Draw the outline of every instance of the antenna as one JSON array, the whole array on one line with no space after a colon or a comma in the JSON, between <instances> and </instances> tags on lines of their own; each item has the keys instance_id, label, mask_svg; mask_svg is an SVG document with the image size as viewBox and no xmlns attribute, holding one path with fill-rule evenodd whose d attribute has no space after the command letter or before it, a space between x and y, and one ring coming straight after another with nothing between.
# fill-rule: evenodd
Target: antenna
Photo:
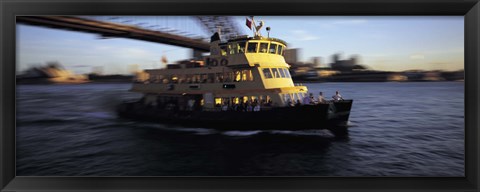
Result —
<instances>
[{"instance_id":1,"label":"antenna","mask_svg":"<svg viewBox=\"0 0 480 192\"><path fill-rule=\"evenodd\" d=\"M264 22L261 20L258 26L255 26L256 31L255 34L256 32L255 36L261 36L260 31L260 29L264 26Z\"/></svg>"}]
</instances>

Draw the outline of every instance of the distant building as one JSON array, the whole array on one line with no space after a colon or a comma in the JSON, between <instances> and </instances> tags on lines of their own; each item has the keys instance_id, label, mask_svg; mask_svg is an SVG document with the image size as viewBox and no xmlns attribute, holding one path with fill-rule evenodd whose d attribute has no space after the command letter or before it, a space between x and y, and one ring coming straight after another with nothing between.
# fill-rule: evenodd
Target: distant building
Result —
<instances>
[{"instance_id":1,"label":"distant building","mask_svg":"<svg viewBox=\"0 0 480 192\"><path fill-rule=\"evenodd\" d=\"M358 56L356 55L351 56L350 59L344 60L340 60L340 54L334 54L332 57L333 62L330 65L333 70L344 71L363 70L367 68L363 66L358 64Z\"/></svg>"},{"instance_id":2,"label":"distant building","mask_svg":"<svg viewBox=\"0 0 480 192\"><path fill-rule=\"evenodd\" d=\"M312 60L312 64L316 67L321 67L321 57L313 57Z\"/></svg>"},{"instance_id":3,"label":"distant building","mask_svg":"<svg viewBox=\"0 0 480 192\"><path fill-rule=\"evenodd\" d=\"M387 81L407 81L408 79L409 78L405 75L401 73L397 72L395 73L390 73L387 78Z\"/></svg>"},{"instance_id":4,"label":"distant building","mask_svg":"<svg viewBox=\"0 0 480 192\"><path fill-rule=\"evenodd\" d=\"M425 81L441 81L445 80L442 76L440 72L438 71L429 71L425 73L423 79Z\"/></svg>"},{"instance_id":5,"label":"distant building","mask_svg":"<svg viewBox=\"0 0 480 192\"><path fill-rule=\"evenodd\" d=\"M284 56L286 63L290 64L294 64L298 63L298 57L299 49L287 49L286 51L285 49Z\"/></svg>"},{"instance_id":6,"label":"distant building","mask_svg":"<svg viewBox=\"0 0 480 192\"><path fill-rule=\"evenodd\" d=\"M89 82L88 77L84 75L78 75L66 70L58 63L50 62L46 66L34 67L28 69L21 74L17 76L17 83L36 84L62 83L73 83L71 84L80 83L84 83Z\"/></svg>"},{"instance_id":7,"label":"distant building","mask_svg":"<svg viewBox=\"0 0 480 192\"><path fill-rule=\"evenodd\" d=\"M323 69L321 70L317 70L318 76L322 78L329 77L333 75L335 75L339 73L339 72L334 70L328 69Z\"/></svg>"},{"instance_id":8,"label":"distant building","mask_svg":"<svg viewBox=\"0 0 480 192\"><path fill-rule=\"evenodd\" d=\"M442 72L441 74L444 79L450 81L455 81L464 80L464 70L460 70L456 71Z\"/></svg>"}]
</instances>

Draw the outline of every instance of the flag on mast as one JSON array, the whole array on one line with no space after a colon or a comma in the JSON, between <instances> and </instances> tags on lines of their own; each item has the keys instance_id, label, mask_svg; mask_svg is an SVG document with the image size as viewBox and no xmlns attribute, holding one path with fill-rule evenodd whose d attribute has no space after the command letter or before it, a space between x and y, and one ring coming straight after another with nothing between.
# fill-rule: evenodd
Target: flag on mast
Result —
<instances>
[{"instance_id":1,"label":"flag on mast","mask_svg":"<svg viewBox=\"0 0 480 192\"><path fill-rule=\"evenodd\" d=\"M252 21L248 18L246 18L246 25L250 28L248 29L252 30Z\"/></svg>"}]
</instances>

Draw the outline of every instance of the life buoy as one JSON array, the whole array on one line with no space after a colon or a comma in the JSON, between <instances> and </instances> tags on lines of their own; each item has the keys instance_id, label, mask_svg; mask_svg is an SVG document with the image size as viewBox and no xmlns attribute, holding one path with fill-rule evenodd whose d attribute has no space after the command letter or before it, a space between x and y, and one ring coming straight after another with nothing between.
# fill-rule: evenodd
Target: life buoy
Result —
<instances>
[{"instance_id":1,"label":"life buoy","mask_svg":"<svg viewBox=\"0 0 480 192\"><path fill-rule=\"evenodd\" d=\"M223 66L226 66L228 64L228 60L226 59L222 59L220 63L222 67Z\"/></svg>"}]
</instances>

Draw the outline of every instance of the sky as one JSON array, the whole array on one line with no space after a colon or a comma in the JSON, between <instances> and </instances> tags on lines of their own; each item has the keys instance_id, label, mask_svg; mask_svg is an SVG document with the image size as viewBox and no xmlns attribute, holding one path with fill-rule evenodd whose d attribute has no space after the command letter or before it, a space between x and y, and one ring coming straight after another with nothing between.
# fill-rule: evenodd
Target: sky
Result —
<instances>
[{"instance_id":1,"label":"sky","mask_svg":"<svg viewBox=\"0 0 480 192\"><path fill-rule=\"evenodd\" d=\"M288 48L299 48L299 60L305 62L311 61L311 57L320 57L323 68L327 66L332 62L331 55L341 53L341 59L348 59L354 55L358 56L360 64L374 70L398 71L409 70L445 70L450 71L464 69L464 16L256 16L255 21L263 20L271 29L269 36L285 40L288 44ZM21 72L29 67L44 64L48 62L59 62L67 69L80 74L92 72L94 68L101 68L105 74L127 74L133 65L141 69L147 69L164 67L160 60L164 54L170 63L191 57L191 49L143 41L120 38L113 38L103 39L95 34L54 29L18 24L17 29L17 72ZM192 17L136 17L130 16L130 19L114 21L132 25L156 26L152 28L167 27L189 32L183 34L189 36L200 35L206 37L210 35ZM246 16L235 16L234 22L244 34L253 34L245 25ZM265 28L261 35L267 36Z\"/></svg>"}]
</instances>

